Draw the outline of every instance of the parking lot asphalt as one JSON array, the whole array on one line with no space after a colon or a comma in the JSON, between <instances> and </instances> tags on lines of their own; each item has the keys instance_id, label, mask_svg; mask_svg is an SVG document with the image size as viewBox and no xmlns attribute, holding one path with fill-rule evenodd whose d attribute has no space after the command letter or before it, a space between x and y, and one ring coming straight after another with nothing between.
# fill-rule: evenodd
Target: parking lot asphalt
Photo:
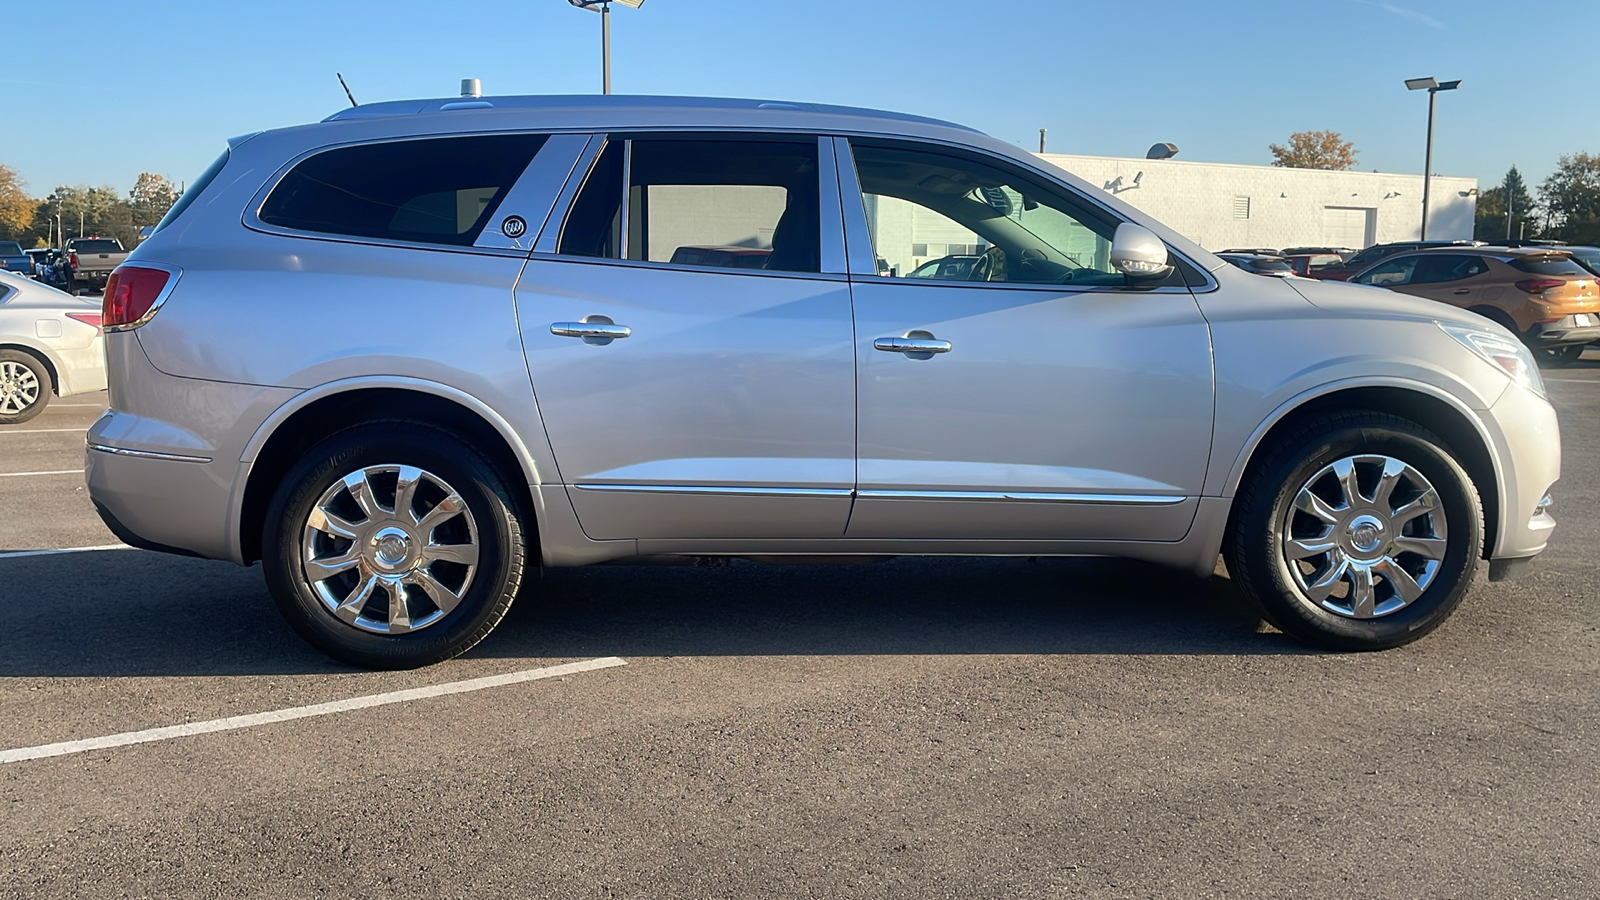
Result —
<instances>
[{"instance_id":1,"label":"parking lot asphalt","mask_svg":"<svg viewBox=\"0 0 1600 900\"><path fill-rule=\"evenodd\" d=\"M123 549L0 558L0 759L7 750L330 703L597 658L620 657L627 665L170 739L0 764L0 897L434 896L439 897L1600 897L1600 564L1600 353L1583 362L1547 373L1566 448L1553 545L1522 581L1476 585L1459 611L1435 634L1400 650L1352 655L1311 651L1258 622L1221 571L1208 582L1143 564L1109 560L904 560L854 567L599 568L545 572L492 637L465 658L413 673L369 673L336 665L299 642L273 611L258 570ZM87 502L80 475L9 475L81 469L82 431L98 413L98 398L70 398L27 425L0 429L0 552L114 545Z\"/></svg>"}]
</instances>

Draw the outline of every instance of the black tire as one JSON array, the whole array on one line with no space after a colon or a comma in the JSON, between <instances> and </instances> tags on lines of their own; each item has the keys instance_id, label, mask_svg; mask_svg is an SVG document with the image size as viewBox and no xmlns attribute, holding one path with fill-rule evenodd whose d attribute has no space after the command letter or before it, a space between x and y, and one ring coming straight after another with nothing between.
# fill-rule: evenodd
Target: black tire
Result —
<instances>
[{"instance_id":1,"label":"black tire","mask_svg":"<svg viewBox=\"0 0 1600 900\"><path fill-rule=\"evenodd\" d=\"M29 421L41 414L50 403L53 393L53 384L47 367L36 357L24 351L7 349L0 351L0 425L14 425Z\"/></svg>"},{"instance_id":2,"label":"black tire","mask_svg":"<svg viewBox=\"0 0 1600 900\"><path fill-rule=\"evenodd\" d=\"M384 421L353 427L325 439L306 453L284 478L267 511L263 534L263 562L267 584L281 614L298 634L332 658L375 670L422 667L455 657L479 643L504 618L523 581L529 541L521 506L505 487L506 477L476 451L452 436L426 423ZM454 587L462 596L453 609L431 608L437 620L401 633L375 633L339 618L305 573L303 541L313 508L349 473L387 466L413 466L440 480L461 498L475 530L477 557L476 568L459 567L467 582ZM429 606L429 595L403 587L401 604ZM393 487L388 496L390 511L397 509ZM359 581L367 570L356 569L348 577ZM393 594L386 594L383 610L395 602ZM432 529L417 543L432 543ZM437 562L423 566L438 576ZM377 497L382 490L375 481L370 491Z\"/></svg>"},{"instance_id":3,"label":"black tire","mask_svg":"<svg viewBox=\"0 0 1600 900\"><path fill-rule=\"evenodd\" d=\"M1588 345L1584 344L1574 344L1557 347L1537 349L1534 353L1541 365L1552 367L1564 367L1577 362Z\"/></svg>"},{"instance_id":4,"label":"black tire","mask_svg":"<svg viewBox=\"0 0 1600 900\"><path fill-rule=\"evenodd\" d=\"M1410 643L1438 627L1456 608L1469 587L1483 547L1483 512L1477 490L1442 440L1414 423L1388 414L1356 411L1323 415L1305 423L1261 450L1236 499L1223 554L1234 583L1261 609L1266 618L1286 633L1319 648L1348 651L1380 650ZM1385 456L1407 464L1429 482L1439 497L1444 522L1443 553L1431 580L1417 597L1391 613L1359 619L1332 611L1312 599L1297 583L1284 547L1292 505L1308 481L1336 461L1364 455ZM1384 578L1385 591L1397 588Z\"/></svg>"}]
</instances>

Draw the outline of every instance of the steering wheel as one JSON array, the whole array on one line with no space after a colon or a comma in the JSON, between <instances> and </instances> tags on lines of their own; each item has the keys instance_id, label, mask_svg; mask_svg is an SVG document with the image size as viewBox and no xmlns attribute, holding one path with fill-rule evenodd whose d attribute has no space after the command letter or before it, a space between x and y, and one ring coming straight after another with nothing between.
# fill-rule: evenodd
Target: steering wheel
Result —
<instances>
[{"instance_id":1,"label":"steering wheel","mask_svg":"<svg viewBox=\"0 0 1600 900\"><path fill-rule=\"evenodd\" d=\"M1005 252L997 246L991 246L973 264L967 280L978 282L1003 282L1007 280Z\"/></svg>"}]
</instances>

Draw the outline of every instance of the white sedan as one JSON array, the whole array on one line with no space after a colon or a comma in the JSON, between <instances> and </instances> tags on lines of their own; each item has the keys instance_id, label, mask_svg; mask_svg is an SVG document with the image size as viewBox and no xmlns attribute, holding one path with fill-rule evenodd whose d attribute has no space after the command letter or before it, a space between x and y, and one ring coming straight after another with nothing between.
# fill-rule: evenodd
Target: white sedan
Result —
<instances>
[{"instance_id":1,"label":"white sedan","mask_svg":"<svg viewBox=\"0 0 1600 900\"><path fill-rule=\"evenodd\" d=\"M105 390L107 382L99 300L76 297L10 272L0 272L0 426L26 422L42 412L54 394L63 396Z\"/></svg>"}]
</instances>

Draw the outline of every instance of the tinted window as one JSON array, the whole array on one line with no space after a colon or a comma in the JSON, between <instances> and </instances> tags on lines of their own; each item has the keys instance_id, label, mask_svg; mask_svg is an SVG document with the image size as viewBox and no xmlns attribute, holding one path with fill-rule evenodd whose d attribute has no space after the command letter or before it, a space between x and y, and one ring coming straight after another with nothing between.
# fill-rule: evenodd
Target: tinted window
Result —
<instances>
[{"instance_id":1,"label":"tinted window","mask_svg":"<svg viewBox=\"0 0 1600 900\"><path fill-rule=\"evenodd\" d=\"M1410 284L1442 283L1460 280L1482 274L1487 270L1487 266L1479 257L1456 254L1433 254L1418 257L1418 262L1409 282Z\"/></svg>"},{"instance_id":2,"label":"tinted window","mask_svg":"<svg viewBox=\"0 0 1600 900\"><path fill-rule=\"evenodd\" d=\"M275 187L258 214L261 222L286 228L333 234L471 246L497 204L545 141L542 135L494 135L392 142L342 148L319 153L301 162Z\"/></svg>"},{"instance_id":3,"label":"tinted window","mask_svg":"<svg viewBox=\"0 0 1600 900\"><path fill-rule=\"evenodd\" d=\"M558 252L562 254L735 268L809 272L820 271L820 221L815 138L802 141L736 140L613 139L596 163L563 226ZM623 171L627 172L626 208L623 203Z\"/></svg>"},{"instance_id":4,"label":"tinted window","mask_svg":"<svg viewBox=\"0 0 1600 900\"><path fill-rule=\"evenodd\" d=\"M1551 276L1568 276L1585 277L1591 273L1566 256L1556 257L1523 257L1512 260L1510 265L1519 270L1531 274Z\"/></svg>"},{"instance_id":5,"label":"tinted window","mask_svg":"<svg viewBox=\"0 0 1600 900\"><path fill-rule=\"evenodd\" d=\"M1389 247L1375 246L1362 251L1349 260L1348 267L1357 269L1374 263L1390 255L1410 249L1410 246Z\"/></svg>"},{"instance_id":6,"label":"tinted window","mask_svg":"<svg viewBox=\"0 0 1600 900\"><path fill-rule=\"evenodd\" d=\"M157 233L177 219L201 194L215 179L227 163L231 151L226 149L214 160L200 176L185 189L176 202L163 217L151 233Z\"/></svg>"},{"instance_id":7,"label":"tinted window","mask_svg":"<svg viewBox=\"0 0 1600 900\"><path fill-rule=\"evenodd\" d=\"M118 241L110 239L78 239L70 242L72 250L81 253L108 253L123 252L123 249Z\"/></svg>"},{"instance_id":8,"label":"tinted window","mask_svg":"<svg viewBox=\"0 0 1600 900\"><path fill-rule=\"evenodd\" d=\"M1111 238L1118 223L1109 216L1083 206L1071 198L1020 173L961 156L901 146L856 145L852 147L876 255L889 263L878 274L935 280L1123 286L1128 280L1110 264ZM930 267L912 252L923 244L946 251L940 255L972 257L970 263Z\"/></svg>"},{"instance_id":9,"label":"tinted window","mask_svg":"<svg viewBox=\"0 0 1600 900\"><path fill-rule=\"evenodd\" d=\"M1585 268L1592 273L1600 274L1600 251L1578 251L1573 253L1573 258L1577 263Z\"/></svg>"}]
</instances>

